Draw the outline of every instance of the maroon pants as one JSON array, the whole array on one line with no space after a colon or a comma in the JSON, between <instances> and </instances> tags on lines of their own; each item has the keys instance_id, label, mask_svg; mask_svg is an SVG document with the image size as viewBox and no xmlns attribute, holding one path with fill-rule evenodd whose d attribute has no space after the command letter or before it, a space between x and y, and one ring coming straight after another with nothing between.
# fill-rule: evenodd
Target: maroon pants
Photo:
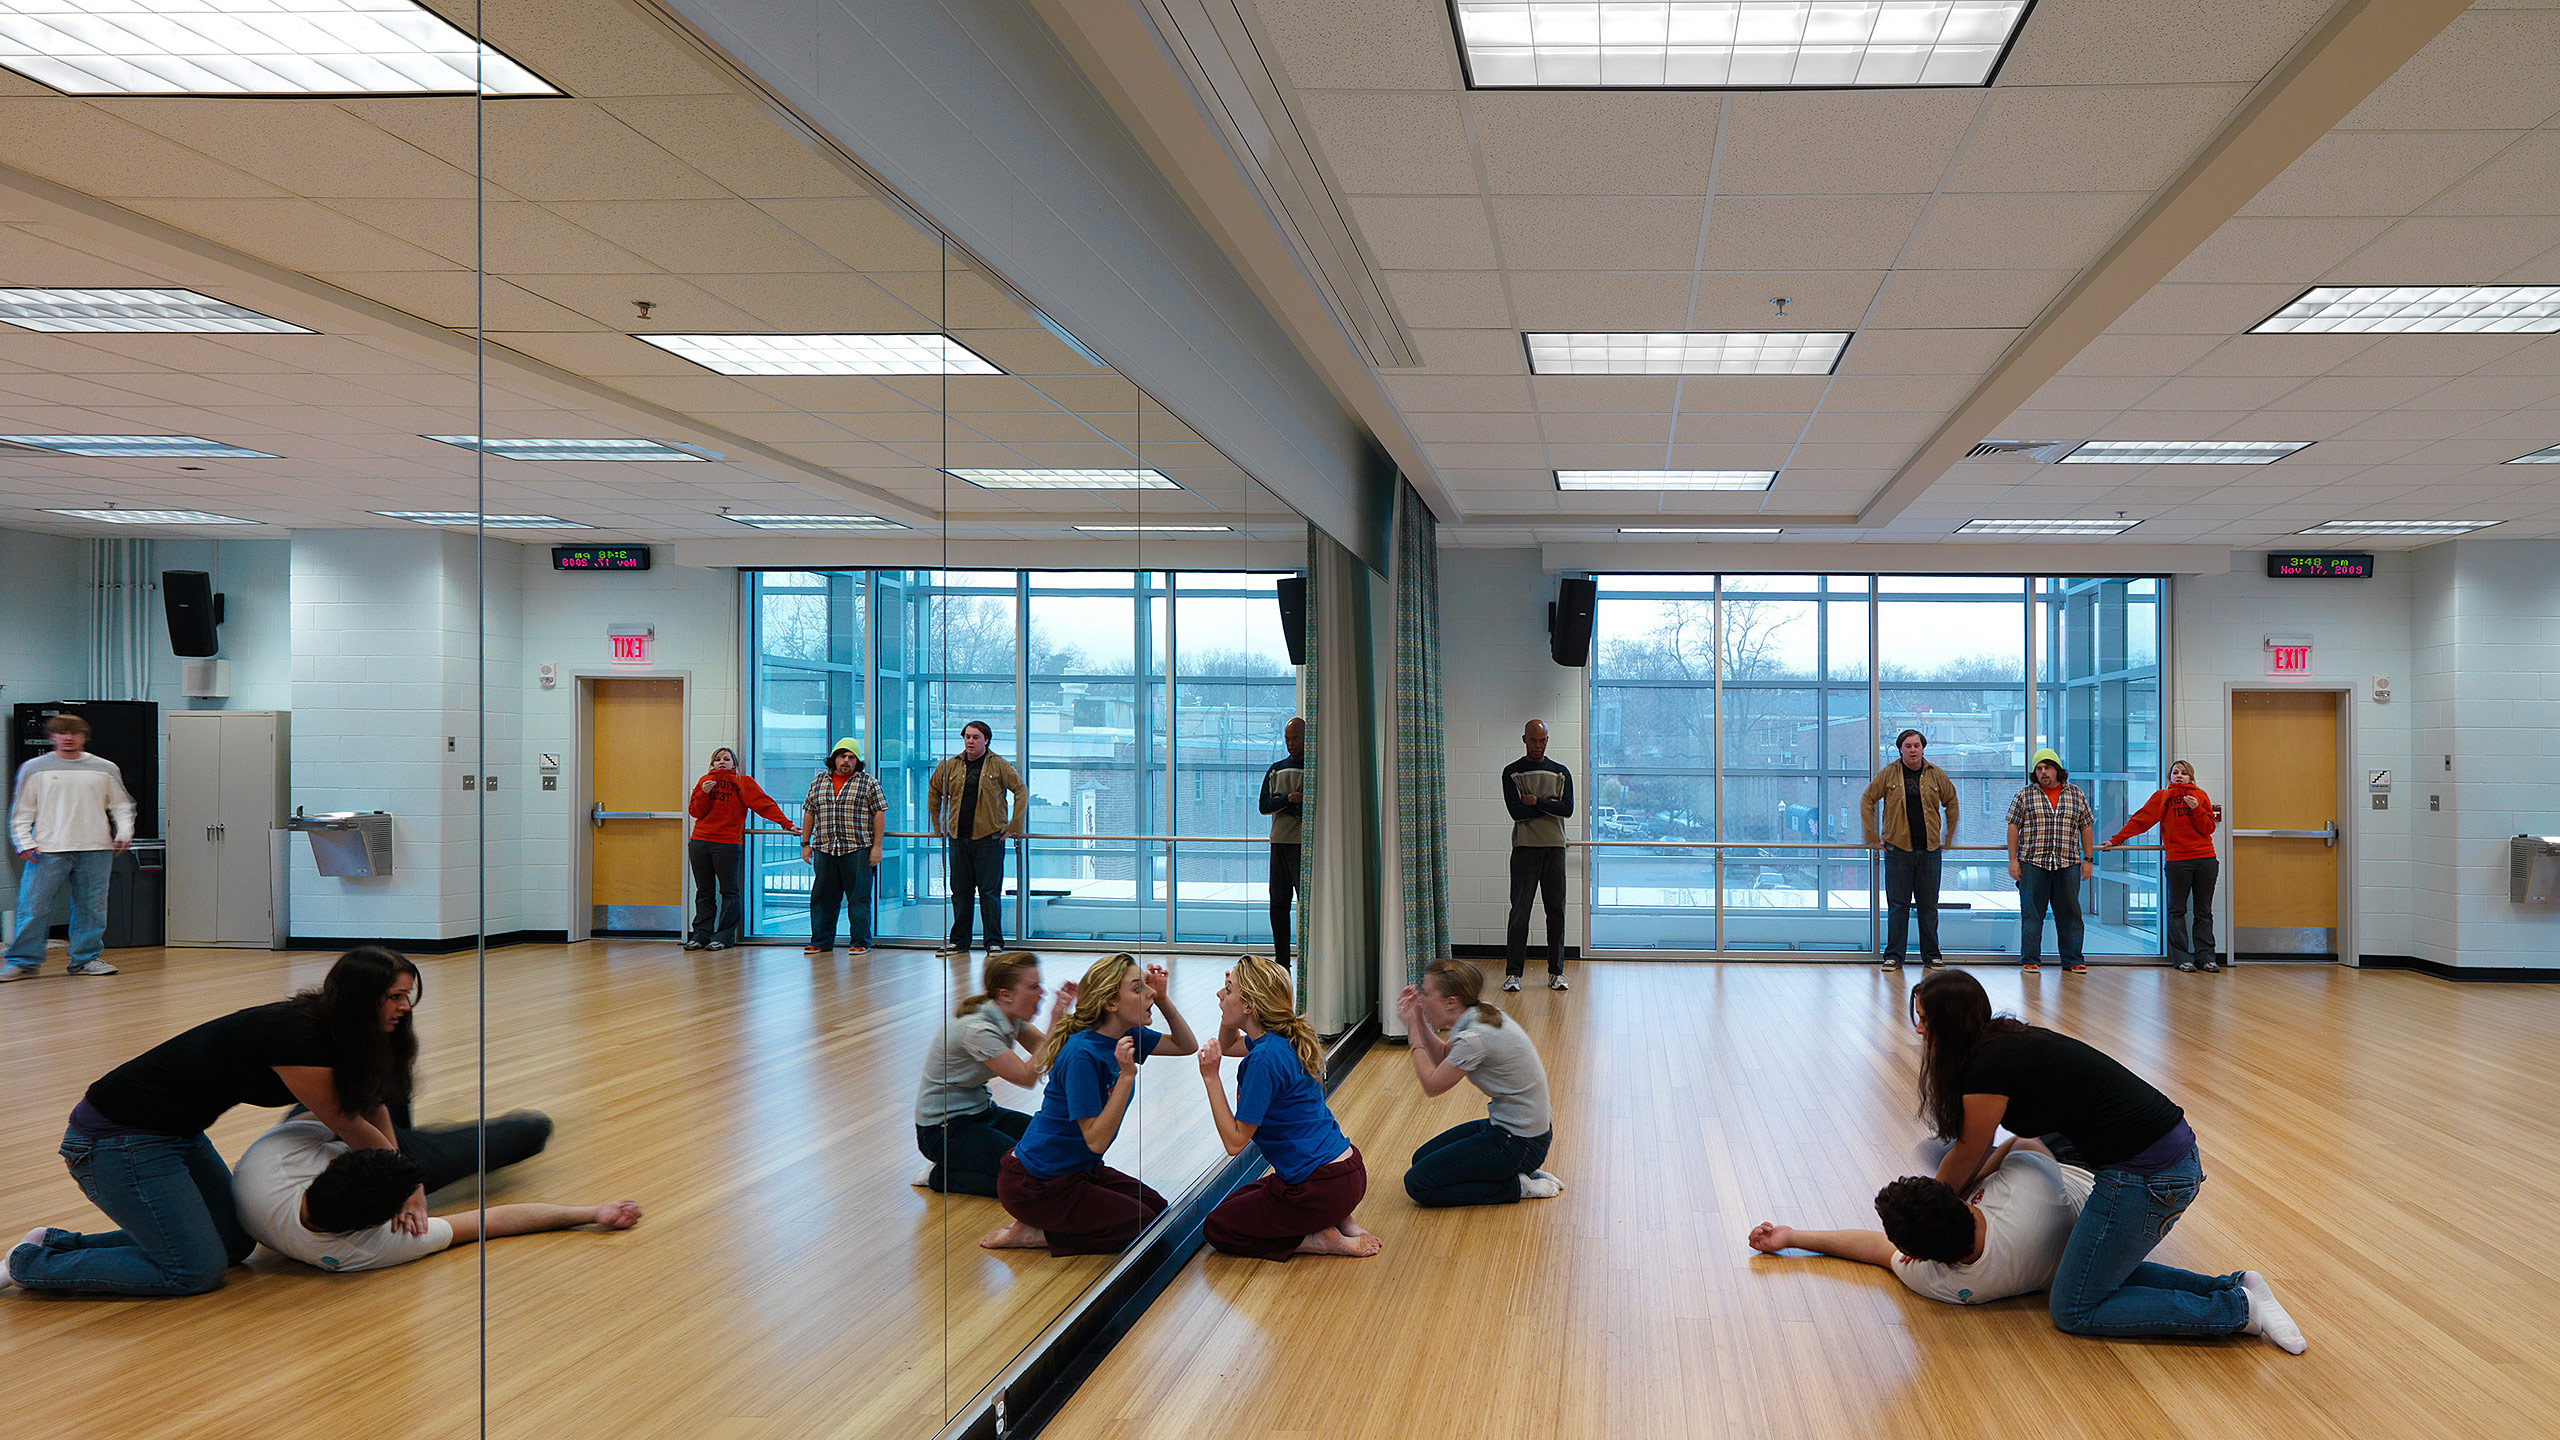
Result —
<instances>
[{"instance_id":1,"label":"maroon pants","mask_svg":"<svg viewBox=\"0 0 2560 1440\"><path fill-rule=\"evenodd\" d=\"M1362 1156L1355 1146L1346 1158L1321 1165L1295 1186L1286 1184L1276 1172L1234 1192L1207 1216L1203 1233L1213 1247L1223 1253L1286 1262L1305 1238L1347 1220L1366 1193L1366 1171Z\"/></svg>"},{"instance_id":2,"label":"maroon pants","mask_svg":"<svg viewBox=\"0 0 2560 1440\"><path fill-rule=\"evenodd\" d=\"M997 1195L1005 1211L1018 1221L1043 1231L1052 1256L1115 1253L1129 1245L1169 1205L1165 1198L1139 1180L1102 1164L1045 1180L1031 1175L1009 1149L998 1163Z\"/></svg>"}]
</instances>

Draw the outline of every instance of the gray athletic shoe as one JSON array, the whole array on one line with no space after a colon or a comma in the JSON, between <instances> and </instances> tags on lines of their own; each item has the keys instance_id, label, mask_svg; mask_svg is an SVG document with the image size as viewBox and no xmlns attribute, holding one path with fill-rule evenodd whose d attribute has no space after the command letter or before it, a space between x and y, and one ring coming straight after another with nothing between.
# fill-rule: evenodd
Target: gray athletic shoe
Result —
<instances>
[{"instance_id":1,"label":"gray athletic shoe","mask_svg":"<svg viewBox=\"0 0 2560 1440\"><path fill-rule=\"evenodd\" d=\"M68 972L73 975L90 976L101 976L119 973L118 968L99 958L86 962L70 966Z\"/></svg>"},{"instance_id":2,"label":"gray athletic shoe","mask_svg":"<svg viewBox=\"0 0 2560 1440\"><path fill-rule=\"evenodd\" d=\"M33 978L38 974L39 966L36 962L16 962L0 967L0 982L14 981Z\"/></svg>"}]
</instances>

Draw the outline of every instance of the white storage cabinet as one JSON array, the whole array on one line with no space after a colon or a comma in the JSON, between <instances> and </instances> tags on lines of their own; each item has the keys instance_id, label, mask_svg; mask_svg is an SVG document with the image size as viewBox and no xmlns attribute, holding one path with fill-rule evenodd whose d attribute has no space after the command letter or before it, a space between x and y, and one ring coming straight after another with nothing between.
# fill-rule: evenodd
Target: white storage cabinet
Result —
<instances>
[{"instance_id":1,"label":"white storage cabinet","mask_svg":"<svg viewBox=\"0 0 2560 1440\"><path fill-rule=\"evenodd\" d=\"M269 831L281 825L286 812L289 775L289 711L168 711L163 775L167 807L166 944L173 947L218 946L268 948L274 943L278 903Z\"/></svg>"}]
</instances>

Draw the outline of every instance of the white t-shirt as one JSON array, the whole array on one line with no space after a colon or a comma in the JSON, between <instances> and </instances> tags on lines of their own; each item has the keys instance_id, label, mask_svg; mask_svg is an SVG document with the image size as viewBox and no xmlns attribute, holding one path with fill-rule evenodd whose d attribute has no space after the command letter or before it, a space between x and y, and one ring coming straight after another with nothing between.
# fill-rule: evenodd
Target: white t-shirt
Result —
<instances>
[{"instance_id":1,"label":"white t-shirt","mask_svg":"<svg viewBox=\"0 0 2560 1440\"><path fill-rule=\"evenodd\" d=\"M1890 1269L1914 1294L1951 1303L1976 1304L2044 1290L2050 1285L2076 1220L2092 1189L2095 1177L2087 1170L2060 1166L2045 1154L2015 1150L1966 1200L1984 1212L1985 1238L1982 1257L1966 1265L1920 1260L1895 1252Z\"/></svg>"},{"instance_id":2,"label":"white t-shirt","mask_svg":"<svg viewBox=\"0 0 2560 1440\"><path fill-rule=\"evenodd\" d=\"M233 1190L239 1221L253 1238L279 1253L328 1271L347 1272L385 1268L415 1260L450 1247L455 1236L449 1221L431 1217L424 1235L398 1233L389 1222L368 1230L323 1235L305 1228L298 1215L306 1187L338 1156L350 1148L323 1122L305 1115L280 1122L252 1143L233 1168Z\"/></svg>"}]
</instances>

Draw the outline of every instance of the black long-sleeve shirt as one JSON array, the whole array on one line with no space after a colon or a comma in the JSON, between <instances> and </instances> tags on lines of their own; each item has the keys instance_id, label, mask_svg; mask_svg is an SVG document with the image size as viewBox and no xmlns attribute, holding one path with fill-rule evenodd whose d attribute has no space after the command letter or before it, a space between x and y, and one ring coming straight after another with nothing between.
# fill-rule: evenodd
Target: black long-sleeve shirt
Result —
<instances>
[{"instance_id":1,"label":"black long-sleeve shirt","mask_svg":"<svg viewBox=\"0 0 2560 1440\"><path fill-rule=\"evenodd\" d=\"M1514 848L1562 848L1565 844L1564 819L1574 814L1573 779L1569 769L1550 759L1530 760L1525 756L1506 766L1501 775L1503 801L1514 822L1512 841ZM1553 782L1532 782L1532 789L1542 789L1551 784L1554 794L1537 796L1534 803L1523 803L1520 797L1522 777L1552 775Z\"/></svg>"}]
</instances>

